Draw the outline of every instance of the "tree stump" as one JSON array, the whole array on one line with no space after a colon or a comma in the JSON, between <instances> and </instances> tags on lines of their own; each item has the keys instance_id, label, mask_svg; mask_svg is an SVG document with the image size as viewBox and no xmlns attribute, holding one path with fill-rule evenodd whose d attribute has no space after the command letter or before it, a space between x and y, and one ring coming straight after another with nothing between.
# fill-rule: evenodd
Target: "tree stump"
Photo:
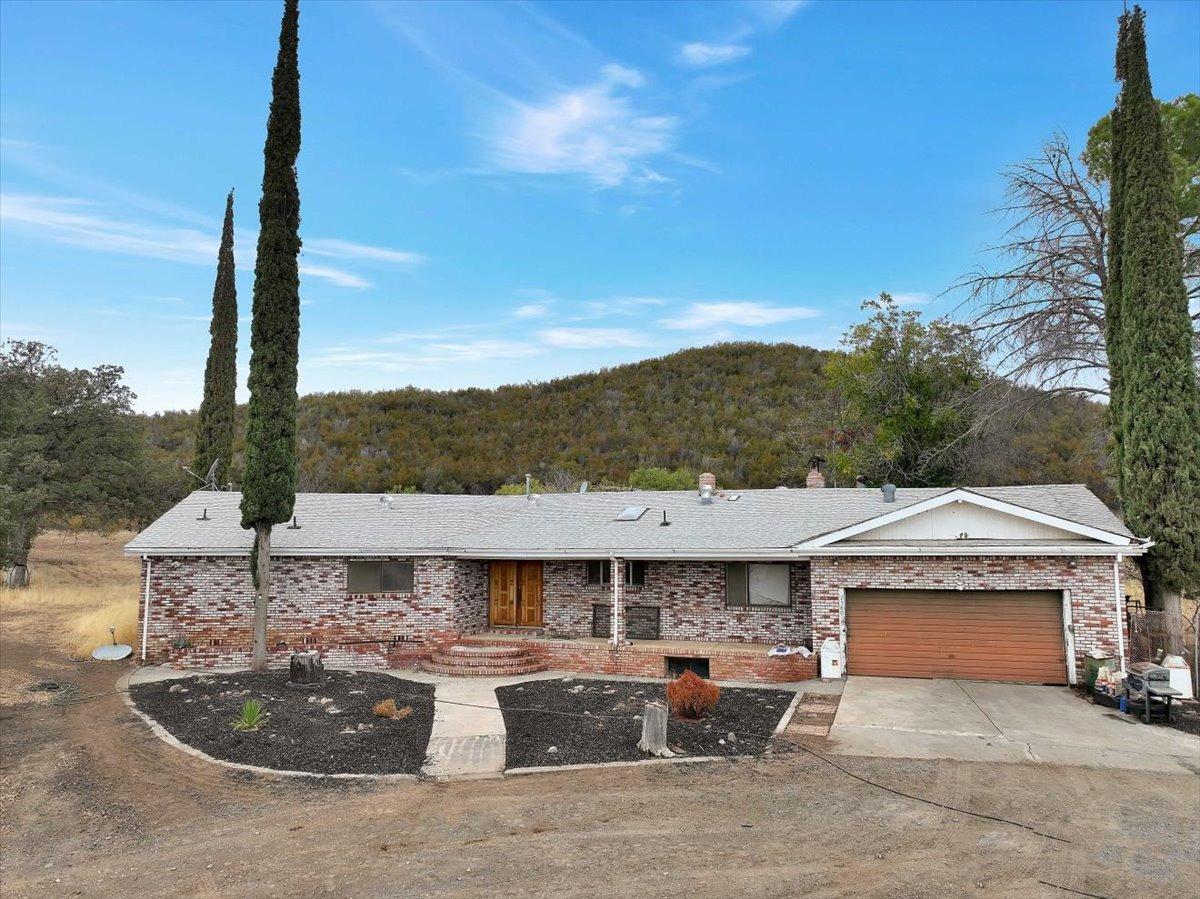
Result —
<instances>
[{"instance_id":1,"label":"tree stump","mask_svg":"<svg viewBox=\"0 0 1200 899\"><path fill-rule=\"evenodd\" d=\"M642 751L663 758L670 758L675 755L667 746L667 734L668 712L666 705L660 701L652 701L647 703L643 711L643 718L642 735L637 747Z\"/></svg>"},{"instance_id":2,"label":"tree stump","mask_svg":"<svg viewBox=\"0 0 1200 899\"><path fill-rule=\"evenodd\" d=\"M315 689L323 683L323 665L316 650L299 653L293 653L290 657L290 675L289 686L300 689Z\"/></svg>"}]
</instances>

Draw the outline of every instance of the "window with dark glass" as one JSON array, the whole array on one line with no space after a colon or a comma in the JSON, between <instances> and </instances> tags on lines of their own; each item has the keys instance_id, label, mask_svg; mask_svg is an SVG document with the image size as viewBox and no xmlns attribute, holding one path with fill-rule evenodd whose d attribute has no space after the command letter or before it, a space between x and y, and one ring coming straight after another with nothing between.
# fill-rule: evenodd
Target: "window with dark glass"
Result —
<instances>
[{"instance_id":1,"label":"window with dark glass","mask_svg":"<svg viewBox=\"0 0 1200 899\"><path fill-rule=\"evenodd\" d=\"M586 563L586 577L588 585L609 585L611 582L611 562L608 560L591 560Z\"/></svg>"},{"instance_id":2,"label":"window with dark glass","mask_svg":"<svg viewBox=\"0 0 1200 899\"><path fill-rule=\"evenodd\" d=\"M414 567L412 561L352 561L348 563L347 580L347 589L349 593L412 593L414 581Z\"/></svg>"},{"instance_id":3,"label":"window with dark glass","mask_svg":"<svg viewBox=\"0 0 1200 899\"><path fill-rule=\"evenodd\" d=\"M601 586L607 586L611 584L611 560L594 560L586 562L586 580L588 585ZM624 564L624 583L628 586L644 586L647 562L643 561L629 561Z\"/></svg>"},{"instance_id":4,"label":"window with dark glass","mask_svg":"<svg viewBox=\"0 0 1200 899\"><path fill-rule=\"evenodd\" d=\"M785 607L790 605L790 566L785 563L753 563L731 562L726 564L726 607Z\"/></svg>"},{"instance_id":5,"label":"window with dark glass","mask_svg":"<svg viewBox=\"0 0 1200 899\"><path fill-rule=\"evenodd\" d=\"M646 573L647 563L644 561L629 561L625 563L625 584L629 586L644 586Z\"/></svg>"}]
</instances>

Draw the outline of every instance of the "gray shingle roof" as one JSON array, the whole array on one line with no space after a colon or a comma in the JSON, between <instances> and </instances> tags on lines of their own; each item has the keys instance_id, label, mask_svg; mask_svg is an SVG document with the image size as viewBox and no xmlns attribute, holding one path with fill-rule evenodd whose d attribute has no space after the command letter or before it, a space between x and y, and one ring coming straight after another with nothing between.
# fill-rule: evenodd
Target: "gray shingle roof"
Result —
<instances>
[{"instance_id":1,"label":"gray shingle roof","mask_svg":"<svg viewBox=\"0 0 1200 899\"><path fill-rule=\"evenodd\" d=\"M601 556L624 550L630 553L725 551L745 553L779 551L821 535L939 496L950 488L898 489L895 504L885 504L878 489L731 490L703 505L694 491L664 492L641 491L545 494L532 501L516 496L393 495L385 504L377 494L298 494L295 506L300 529L276 526L272 539L274 553L312 555L545 553ZM246 554L252 542L252 533L240 528L239 493L195 492L167 512L126 546L128 553L173 554ZM1041 485L1018 487L972 488L975 493L1129 538L1133 536L1108 508L1083 485ZM637 521L613 521L618 512L629 505L645 505L649 510ZM664 510L671 526L661 526Z\"/></svg>"}]
</instances>

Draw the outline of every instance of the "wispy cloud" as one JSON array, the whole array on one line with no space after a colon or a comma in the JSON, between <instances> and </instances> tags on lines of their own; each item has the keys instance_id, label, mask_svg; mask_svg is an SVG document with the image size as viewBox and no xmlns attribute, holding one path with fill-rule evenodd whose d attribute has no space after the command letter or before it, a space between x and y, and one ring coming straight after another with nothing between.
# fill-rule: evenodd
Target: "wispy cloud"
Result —
<instances>
[{"instance_id":1,"label":"wispy cloud","mask_svg":"<svg viewBox=\"0 0 1200 899\"><path fill-rule=\"evenodd\" d=\"M38 325L25 322L19 322L0 320L0 340L35 340L42 341L56 338L58 333Z\"/></svg>"},{"instance_id":2,"label":"wispy cloud","mask_svg":"<svg viewBox=\"0 0 1200 899\"><path fill-rule=\"evenodd\" d=\"M773 31L781 26L805 5L805 0L746 0L739 6L733 6L734 17L715 38L684 43L676 56L676 62L686 68L707 69L729 64L747 57L753 51L748 42L761 33ZM716 79L706 74L693 83L711 87L732 82L728 79Z\"/></svg>"},{"instance_id":3,"label":"wispy cloud","mask_svg":"<svg viewBox=\"0 0 1200 899\"><path fill-rule=\"evenodd\" d=\"M760 19L769 26L775 27L786 21L807 4L808 0L747 0L746 6Z\"/></svg>"},{"instance_id":4,"label":"wispy cloud","mask_svg":"<svg viewBox=\"0 0 1200 899\"><path fill-rule=\"evenodd\" d=\"M678 61L683 65L696 68L705 68L727 64L747 56L750 52L750 48L744 45L734 44L716 44L697 41L683 45L678 55Z\"/></svg>"},{"instance_id":5,"label":"wispy cloud","mask_svg":"<svg viewBox=\"0 0 1200 899\"><path fill-rule=\"evenodd\" d=\"M586 301L581 304L582 314L576 317L577 319L600 318L612 316L631 316L639 314L650 308L665 305L667 301L656 297L628 296L614 296L607 299Z\"/></svg>"},{"instance_id":6,"label":"wispy cloud","mask_svg":"<svg viewBox=\"0 0 1200 899\"><path fill-rule=\"evenodd\" d=\"M92 213L88 201L78 198L5 193L0 195L0 221L27 228L56 241L98 250L116 252L161 259L190 262L201 256L214 260L218 243L216 238L195 229L186 228L154 227L108 218Z\"/></svg>"},{"instance_id":7,"label":"wispy cloud","mask_svg":"<svg viewBox=\"0 0 1200 899\"><path fill-rule=\"evenodd\" d=\"M629 329L603 328L583 328L561 327L542 330L537 333L538 338L548 346L564 349L599 349L617 347L641 347L649 344L643 333Z\"/></svg>"},{"instance_id":8,"label":"wispy cloud","mask_svg":"<svg viewBox=\"0 0 1200 899\"><path fill-rule=\"evenodd\" d=\"M524 304L516 308L513 313L514 317L521 319L533 319L545 317L549 314L551 306L551 302L545 301Z\"/></svg>"},{"instance_id":9,"label":"wispy cloud","mask_svg":"<svg viewBox=\"0 0 1200 899\"><path fill-rule=\"evenodd\" d=\"M302 262L298 265L300 274L325 280L337 286L358 289L363 289L371 286L371 282L353 273L333 267L314 265Z\"/></svg>"},{"instance_id":10,"label":"wispy cloud","mask_svg":"<svg viewBox=\"0 0 1200 899\"><path fill-rule=\"evenodd\" d=\"M928 303L932 300L932 294L921 292L903 292L890 294L898 306L909 306L924 305Z\"/></svg>"},{"instance_id":11,"label":"wispy cloud","mask_svg":"<svg viewBox=\"0 0 1200 899\"><path fill-rule=\"evenodd\" d=\"M422 254L411 251L369 245L333 238L306 238L303 242L303 252L334 258L357 260L413 266L426 263L426 257Z\"/></svg>"},{"instance_id":12,"label":"wispy cloud","mask_svg":"<svg viewBox=\"0 0 1200 899\"><path fill-rule=\"evenodd\" d=\"M613 187L635 179L649 183L662 176L649 167L648 160L671 149L679 121L673 116L648 114L637 108L629 92L644 85L644 77L634 70L609 64L602 69L599 80L587 86L555 94L537 103L512 102L494 125L490 139L496 165L513 172L585 176L598 186Z\"/></svg>"},{"instance_id":13,"label":"wispy cloud","mask_svg":"<svg viewBox=\"0 0 1200 899\"><path fill-rule=\"evenodd\" d=\"M101 212L91 201L83 198L11 193L0 194L0 221L6 226L21 229L45 239L90 250L193 264L214 265L219 241L216 232L126 219ZM423 260L420 254L328 238L305 241L304 252L328 258L411 265ZM299 268L302 275L327 281L337 286L360 289L372 285L365 277L338 267L311 263L302 259ZM242 269L252 268L255 233L242 231L234 252Z\"/></svg>"},{"instance_id":14,"label":"wispy cloud","mask_svg":"<svg viewBox=\"0 0 1200 899\"><path fill-rule=\"evenodd\" d=\"M757 327L785 322L819 317L820 312L814 308L798 306L791 307L773 306L757 302L727 301L693 303L677 316L659 320L661 327L679 330L702 330L724 325L734 325Z\"/></svg>"},{"instance_id":15,"label":"wispy cloud","mask_svg":"<svg viewBox=\"0 0 1200 899\"><path fill-rule=\"evenodd\" d=\"M318 350L309 364L317 366L363 367L387 371L402 371L489 360L522 358L538 354L541 350L535 344L519 341L491 339L434 342L401 351L385 351L343 346L336 346Z\"/></svg>"}]
</instances>

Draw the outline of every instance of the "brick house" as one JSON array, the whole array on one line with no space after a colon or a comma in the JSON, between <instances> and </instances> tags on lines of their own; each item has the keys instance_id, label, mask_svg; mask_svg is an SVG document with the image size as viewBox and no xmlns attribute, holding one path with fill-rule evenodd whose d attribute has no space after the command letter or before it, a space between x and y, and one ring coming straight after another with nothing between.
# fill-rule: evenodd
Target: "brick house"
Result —
<instances>
[{"instance_id":1,"label":"brick house","mask_svg":"<svg viewBox=\"0 0 1200 899\"><path fill-rule=\"evenodd\" d=\"M1073 683L1089 651L1124 657L1121 561L1148 548L1083 485L879 490L822 488L818 474L805 489L721 491L704 475L697 491L594 493L516 496L300 494L293 523L275 528L268 644L275 663L298 649L315 649L331 664L437 668L451 644L521 648L523 657L554 669L659 676L693 666L717 679L788 681L816 675L817 655L767 653L778 644L816 649L829 637L844 648L847 673ZM188 666L246 666L250 656L254 594L247 563L253 534L240 528L238 493L194 492L126 545L126 553L142 558L140 658Z\"/></svg>"}]
</instances>

